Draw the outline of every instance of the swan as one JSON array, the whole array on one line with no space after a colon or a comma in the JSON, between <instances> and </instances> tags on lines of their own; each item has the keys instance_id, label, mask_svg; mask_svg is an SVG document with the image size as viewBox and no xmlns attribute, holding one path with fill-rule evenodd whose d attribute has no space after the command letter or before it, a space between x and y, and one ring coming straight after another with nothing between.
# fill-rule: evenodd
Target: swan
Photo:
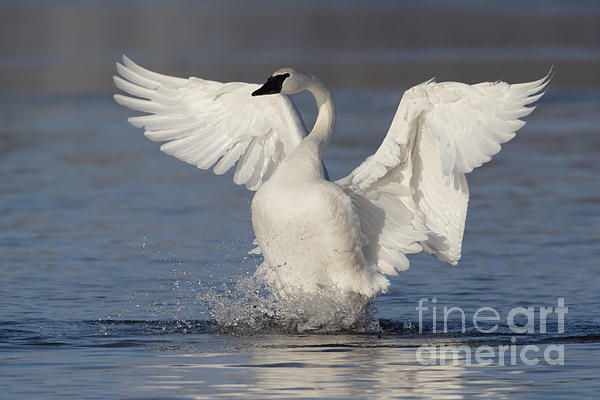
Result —
<instances>
[{"instance_id":1,"label":"swan","mask_svg":"<svg viewBox=\"0 0 600 400\"><path fill-rule=\"evenodd\" d=\"M450 265L456 265L460 258L469 195L466 174L490 160L524 123L521 119L532 112L536 106L526 107L540 100L551 74L533 82L512 84L501 81L473 84L427 81L411 88L403 94L389 130L378 150L344 178L334 181L327 180L322 157L334 131L336 120L335 106L331 93L317 77L289 67L274 72L263 85L236 82L222 83L193 77L186 79L168 76L145 69L124 56L116 65L119 76L113 76L116 87L129 95L116 94L113 99L121 105L148 114L127 119L135 127L144 128L147 139L163 142L160 151L203 169L212 168L215 174L224 174L238 163L232 181L256 192L251 204L253 227L258 247L250 253L262 253L264 261L257 269L273 291L284 297L294 293L313 294L328 291L371 298L387 290L390 283L387 277L410 267L406 255L423 251ZM308 133L296 108L288 96L308 89L316 101L318 113L313 129Z\"/></svg>"}]
</instances>

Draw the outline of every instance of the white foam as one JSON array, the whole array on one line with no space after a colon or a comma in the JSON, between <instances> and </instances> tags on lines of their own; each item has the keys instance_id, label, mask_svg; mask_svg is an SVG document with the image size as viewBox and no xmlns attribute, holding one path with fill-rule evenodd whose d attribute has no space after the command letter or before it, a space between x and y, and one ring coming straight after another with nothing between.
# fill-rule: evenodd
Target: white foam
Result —
<instances>
[{"instance_id":1,"label":"white foam","mask_svg":"<svg viewBox=\"0 0 600 400\"><path fill-rule=\"evenodd\" d=\"M315 294L297 293L283 297L276 295L269 290L260 276L243 277L238 280L233 288L229 288L223 293L217 293L213 288L200 295L199 299L206 304L217 330L224 333L240 334L273 333L294 333L313 332L317 333L352 332L371 332L378 329L378 323L371 317L374 313L374 307L367 297L354 294L343 294L337 291L323 291Z\"/></svg>"}]
</instances>

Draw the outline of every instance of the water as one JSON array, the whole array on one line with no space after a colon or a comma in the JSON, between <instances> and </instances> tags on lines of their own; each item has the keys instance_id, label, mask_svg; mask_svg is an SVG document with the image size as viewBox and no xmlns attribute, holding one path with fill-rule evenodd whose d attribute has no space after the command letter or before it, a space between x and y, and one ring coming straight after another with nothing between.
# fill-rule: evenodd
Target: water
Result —
<instances>
[{"instance_id":1,"label":"water","mask_svg":"<svg viewBox=\"0 0 600 400\"><path fill-rule=\"evenodd\" d=\"M114 37L87 44L66 41L62 27L54 48L5 47L0 66L5 77L16 68L23 68L0 94L0 378L3 399L87 399L288 398L599 398L600 302L597 274L600 251L600 194L598 158L600 151L600 89L580 82L597 80L597 44L576 40L578 32L566 26L564 34L576 43L569 47L555 34L522 61L518 51L499 59L494 47L463 48L464 68L498 77L484 60L492 59L513 76L521 68L543 72L556 59L557 78L527 124L493 161L469 175L471 196L461 263L453 269L426 255L411 256L411 268L392 279L390 290L370 305L370 320L359 329L330 332L304 330L268 313L278 306L249 279L261 258L245 254L253 247L249 209L252 193L231 183L231 175L217 177L170 158L124 122L129 113L112 102L108 78L120 49ZM397 54L386 45L366 50L370 35L352 47L331 37L333 56L324 42L314 51L297 34L281 31L290 47L269 53L270 61L252 66L266 75L279 56L294 55L332 78L339 121L334 141L324 156L332 178L342 177L377 148L387 130L404 87L384 82L381 75L353 84L318 63L333 63L337 71L364 72L364 63L380 63L382 72L407 62L407 80L417 83L430 77L418 67L433 57L427 67L452 77L453 48L462 44L439 42L438 35L418 40L434 47ZM226 74L236 74L244 63L240 30L212 50ZM593 3L579 2L570 8L553 1L550 9L538 16L535 3L526 3L525 12L543 19L585 17L598 12ZM515 333L505 318L515 307L535 307L533 333ZM63 56L92 71L88 87L79 77L49 79ZM482 333L473 325L472 316L480 307L493 307L502 319L493 333ZM162 41L156 58L194 64L205 61L184 48L165 52ZM543 334L540 307L556 307L561 297L568 308L562 330L557 312L549 313ZM43 12L42 1L16 7L0 3L4 15ZM127 45L151 62L154 56L147 41L127 38ZM310 97L296 96L309 124L315 118ZM443 307L460 307L466 316L464 333L459 312L452 312L444 328ZM477 361L475 352L488 347L494 351L490 366ZM290 3L301 16L318 9L318 3ZM77 61L77 46L90 46L95 57ZM441 351L449 363L429 365L431 350ZM107 23L120 7L112 2L99 20ZM496 13L498 8L471 10L465 3L453 12ZM367 9L371 16L395 6L382 2ZM251 14L272 13L269 2L261 2ZM312 302L314 313L331 311L331 304ZM75 3L58 2L50 8L60 14ZM37 79L24 79L28 68L39 68ZM162 2L150 2L148 14L165 7ZM179 1L178 15L196 6ZM100 8L97 2L84 2L83 11ZM231 2L211 16L232 10ZM581 74L570 73L572 63L578 64ZM486 321L479 328L491 329L496 322ZM508 38L504 51L518 40ZM427 309L419 316L419 300ZM519 327L528 321L518 315Z\"/></svg>"},{"instance_id":2,"label":"water","mask_svg":"<svg viewBox=\"0 0 600 400\"><path fill-rule=\"evenodd\" d=\"M448 397L485 393L495 397L562 396L577 390L593 399L598 386L597 365L600 337L596 272L599 252L597 167L592 162L600 147L596 131L600 93L552 90L517 138L491 163L470 175L472 197L461 265L453 269L425 256L412 257L412 268L392 279L391 291L376 300L378 326L370 333L319 335L235 331L225 332L213 324L203 297L209 289L225 295L239 277L250 274L260 259L244 255L252 247L249 207L251 194L230 184L230 179L201 172L158 153L155 145L123 123L124 113L106 96L1 96L3 113L31 117L10 122L3 133L2 292L1 375L9 398L54 397L117 398L149 398L226 397L242 393L246 397L375 397L389 393L410 397ZM418 333L418 299L435 297L441 307L461 306L469 317L479 306L495 307L503 316L515 306L553 306L561 296L569 307L564 334L556 334L557 319L548 317L548 334L541 335L536 313L536 335L514 335L504 323L497 334L478 334L470 323L464 335L456 315L451 319L448 333L432 333L431 311L425 314L423 335ZM363 133L365 125L384 133L399 92L337 92L340 126L336 139L327 155L332 176L340 176L351 169L381 138ZM432 344L508 346L513 335L518 344L565 344L565 366L537 365L478 365L422 366L415 358L417 346Z\"/></svg>"}]
</instances>

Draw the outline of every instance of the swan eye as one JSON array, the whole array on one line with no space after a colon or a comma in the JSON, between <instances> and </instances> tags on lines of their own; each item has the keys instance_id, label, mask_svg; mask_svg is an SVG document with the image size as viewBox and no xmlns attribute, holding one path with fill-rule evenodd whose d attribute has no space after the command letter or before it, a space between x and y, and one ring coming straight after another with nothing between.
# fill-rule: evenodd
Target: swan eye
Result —
<instances>
[{"instance_id":1,"label":"swan eye","mask_svg":"<svg viewBox=\"0 0 600 400\"><path fill-rule=\"evenodd\" d=\"M275 75L268 78L266 83L261 87L252 93L252 97L253 96L272 94L276 94L281 92L283 81L291 75L288 73L283 74Z\"/></svg>"}]
</instances>

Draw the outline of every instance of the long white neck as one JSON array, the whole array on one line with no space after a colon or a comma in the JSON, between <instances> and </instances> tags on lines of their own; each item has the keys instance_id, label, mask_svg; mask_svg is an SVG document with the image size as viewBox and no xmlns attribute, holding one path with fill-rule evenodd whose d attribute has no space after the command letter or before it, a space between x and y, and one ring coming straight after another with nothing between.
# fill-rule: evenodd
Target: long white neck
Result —
<instances>
[{"instance_id":1,"label":"long white neck","mask_svg":"<svg viewBox=\"0 0 600 400\"><path fill-rule=\"evenodd\" d=\"M330 141L333 133L336 119L335 108L331 94L319 79L309 74L304 74L305 84L303 88L310 91L313 95L316 101L318 109L318 114L313 128L306 138L286 157L281 165L277 169L273 178L277 176L283 176L286 182L290 182L291 178L298 179L311 178L323 179L324 175L322 160L322 154Z\"/></svg>"},{"instance_id":2,"label":"long white neck","mask_svg":"<svg viewBox=\"0 0 600 400\"><path fill-rule=\"evenodd\" d=\"M311 76L311 81L307 88L313 95L316 101L318 109L318 114L314 126L305 141L312 142L316 147L320 158L323 152L331 140L335 126L336 120L335 106L330 92L318 78Z\"/></svg>"}]
</instances>

